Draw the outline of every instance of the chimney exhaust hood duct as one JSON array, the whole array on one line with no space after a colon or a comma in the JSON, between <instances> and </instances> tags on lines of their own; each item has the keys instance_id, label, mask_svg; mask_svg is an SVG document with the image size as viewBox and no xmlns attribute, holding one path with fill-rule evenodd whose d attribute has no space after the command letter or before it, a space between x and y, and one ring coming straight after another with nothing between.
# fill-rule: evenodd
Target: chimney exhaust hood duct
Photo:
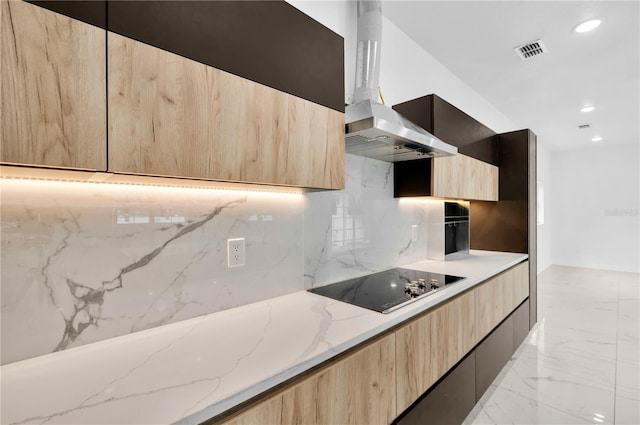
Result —
<instances>
[{"instance_id":1,"label":"chimney exhaust hood duct","mask_svg":"<svg viewBox=\"0 0 640 425\"><path fill-rule=\"evenodd\" d=\"M394 162L457 154L457 148L447 144L405 118L392 109L378 102L378 95L381 41L382 35L382 9L380 0L357 0L357 34L356 85L353 104L346 107L345 115L346 127L346 152L353 154L389 162Z\"/></svg>"}]
</instances>

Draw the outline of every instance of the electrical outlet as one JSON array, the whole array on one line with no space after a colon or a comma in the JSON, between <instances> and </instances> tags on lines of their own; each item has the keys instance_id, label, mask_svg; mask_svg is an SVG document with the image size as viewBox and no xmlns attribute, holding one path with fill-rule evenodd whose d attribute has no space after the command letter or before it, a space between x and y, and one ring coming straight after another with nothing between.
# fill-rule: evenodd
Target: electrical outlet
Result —
<instances>
[{"instance_id":1,"label":"electrical outlet","mask_svg":"<svg viewBox=\"0 0 640 425\"><path fill-rule=\"evenodd\" d=\"M243 266L245 265L245 242L244 238L236 238L232 239L227 239L227 248L228 266L229 268Z\"/></svg>"}]
</instances>

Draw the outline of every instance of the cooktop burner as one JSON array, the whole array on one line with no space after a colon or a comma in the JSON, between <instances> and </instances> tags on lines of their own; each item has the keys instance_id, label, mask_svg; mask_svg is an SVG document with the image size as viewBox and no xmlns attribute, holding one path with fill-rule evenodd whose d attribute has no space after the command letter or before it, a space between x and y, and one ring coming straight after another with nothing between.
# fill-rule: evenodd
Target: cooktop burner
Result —
<instances>
[{"instance_id":1,"label":"cooktop burner","mask_svg":"<svg viewBox=\"0 0 640 425\"><path fill-rule=\"evenodd\" d=\"M379 312L388 313L417 299L434 293L447 286L463 279L463 277L399 268L392 269L315 288L309 289L310 292L325 296Z\"/></svg>"}]
</instances>

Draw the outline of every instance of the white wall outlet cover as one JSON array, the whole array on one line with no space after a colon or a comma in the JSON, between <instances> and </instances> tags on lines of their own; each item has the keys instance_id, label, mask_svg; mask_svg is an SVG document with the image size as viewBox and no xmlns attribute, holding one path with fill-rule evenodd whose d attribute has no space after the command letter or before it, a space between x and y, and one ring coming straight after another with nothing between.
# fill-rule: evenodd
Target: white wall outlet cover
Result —
<instances>
[{"instance_id":1,"label":"white wall outlet cover","mask_svg":"<svg viewBox=\"0 0 640 425\"><path fill-rule=\"evenodd\" d=\"M227 252L228 268L244 266L245 264L245 242L244 238L236 238L232 239L227 239Z\"/></svg>"}]
</instances>

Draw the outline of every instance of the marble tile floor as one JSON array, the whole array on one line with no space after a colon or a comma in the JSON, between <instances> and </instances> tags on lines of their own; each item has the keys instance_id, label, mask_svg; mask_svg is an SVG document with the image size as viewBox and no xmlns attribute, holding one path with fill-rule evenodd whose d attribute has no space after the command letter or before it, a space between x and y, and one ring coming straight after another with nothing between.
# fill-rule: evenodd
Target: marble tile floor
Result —
<instances>
[{"instance_id":1,"label":"marble tile floor","mask_svg":"<svg viewBox=\"0 0 640 425\"><path fill-rule=\"evenodd\" d=\"M640 424L640 274L557 266L551 266L538 276L538 322L464 422L464 425L499 424Z\"/></svg>"}]
</instances>

